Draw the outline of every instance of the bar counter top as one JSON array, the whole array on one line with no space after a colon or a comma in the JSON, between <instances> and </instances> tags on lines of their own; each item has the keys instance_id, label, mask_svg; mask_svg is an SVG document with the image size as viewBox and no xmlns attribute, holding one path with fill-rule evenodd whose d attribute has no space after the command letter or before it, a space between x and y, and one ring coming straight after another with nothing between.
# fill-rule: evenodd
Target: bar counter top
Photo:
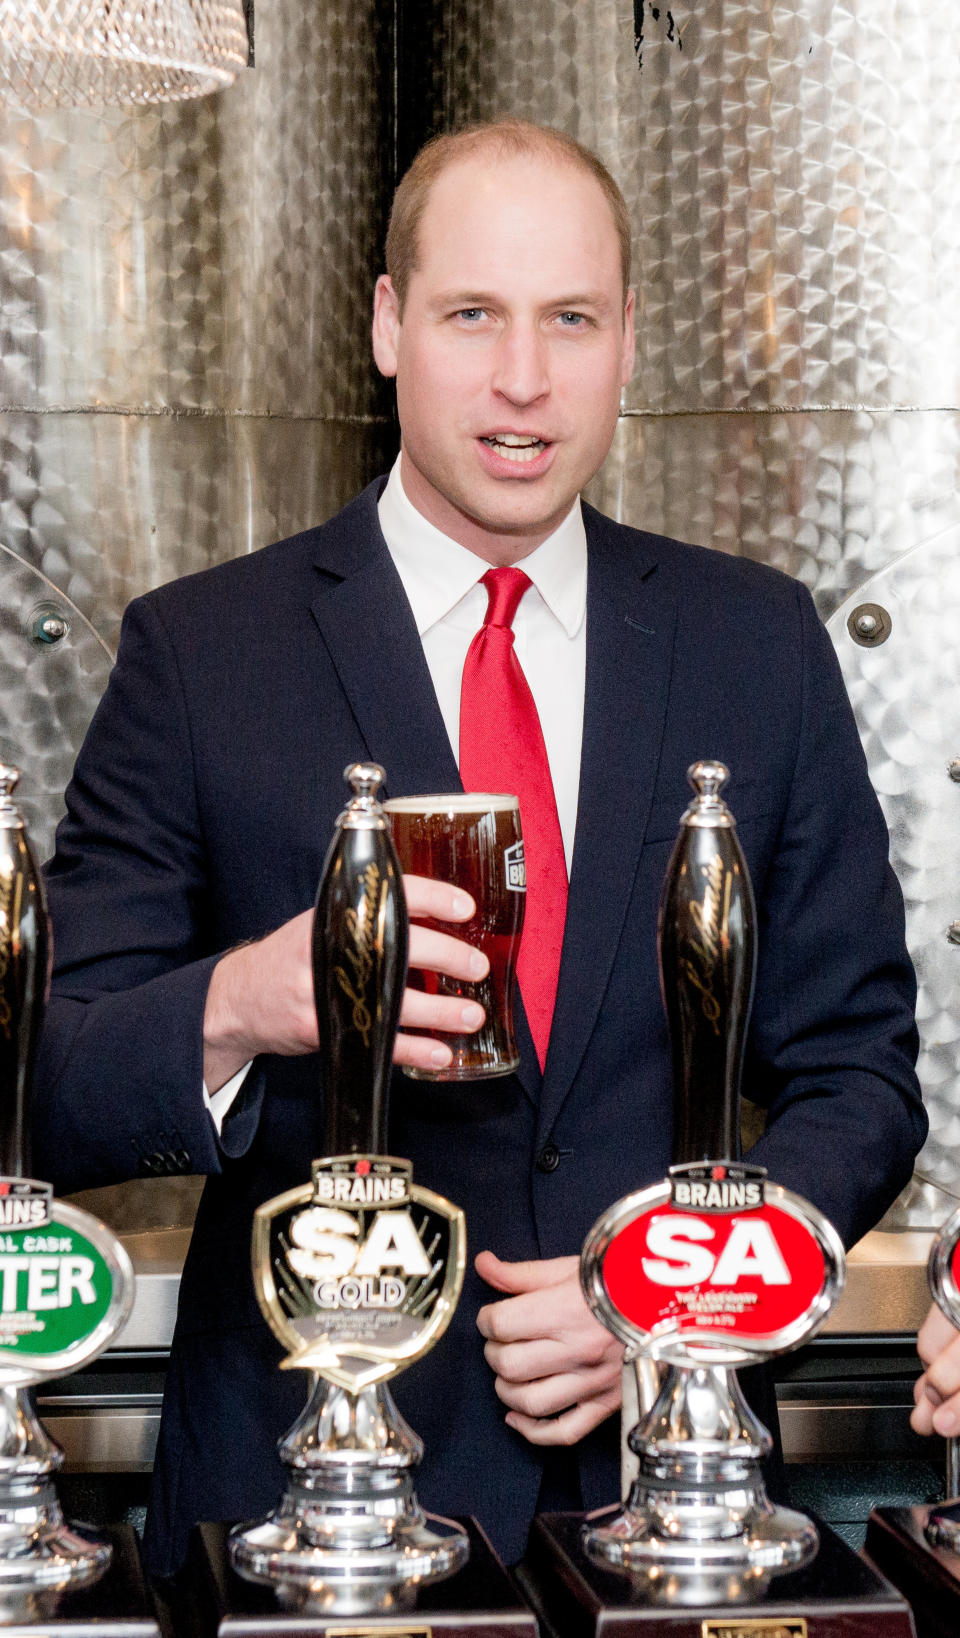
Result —
<instances>
[{"instance_id":1,"label":"bar counter top","mask_svg":"<svg viewBox=\"0 0 960 1638\"><path fill-rule=\"evenodd\" d=\"M823 1330L828 1334L915 1333L925 1316L930 1302L926 1276L926 1266L933 1235L931 1231L909 1230L890 1232L872 1230L848 1253L846 1286Z\"/></svg>"}]
</instances>

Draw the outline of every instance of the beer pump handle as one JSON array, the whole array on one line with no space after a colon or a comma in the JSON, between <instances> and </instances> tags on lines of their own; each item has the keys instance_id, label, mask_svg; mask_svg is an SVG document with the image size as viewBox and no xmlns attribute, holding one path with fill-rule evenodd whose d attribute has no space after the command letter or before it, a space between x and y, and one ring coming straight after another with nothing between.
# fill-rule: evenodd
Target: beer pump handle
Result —
<instances>
[{"instance_id":1,"label":"beer pump handle","mask_svg":"<svg viewBox=\"0 0 960 1638\"><path fill-rule=\"evenodd\" d=\"M340 817L325 862L316 900L312 951L314 987L318 1021L325 1115L325 1154L386 1153L389 1091L393 1048L406 976L408 924L401 874L386 816L376 795L386 775L378 764L368 762L351 764L343 774L355 793Z\"/></svg>"},{"instance_id":2,"label":"beer pump handle","mask_svg":"<svg viewBox=\"0 0 960 1638\"><path fill-rule=\"evenodd\" d=\"M727 768L717 761L699 761L689 768L687 778L697 795L681 818L680 833L665 876L658 917L658 949L662 992L670 1030L674 1073L673 1164L739 1158L740 1080L756 963L756 917L748 872L736 832L735 819L719 794L729 777Z\"/></svg>"},{"instance_id":3,"label":"beer pump handle","mask_svg":"<svg viewBox=\"0 0 960 1638\"><path fill-rule=\"evenodd\" d=\"M20 777L16 768L0 763L0 1175L11 1179L30 1175L29 1128L29 1100L32 1066L45 1006L52 946L41 875L21 815L11 798Z\"/></svg>"}]
</instances>

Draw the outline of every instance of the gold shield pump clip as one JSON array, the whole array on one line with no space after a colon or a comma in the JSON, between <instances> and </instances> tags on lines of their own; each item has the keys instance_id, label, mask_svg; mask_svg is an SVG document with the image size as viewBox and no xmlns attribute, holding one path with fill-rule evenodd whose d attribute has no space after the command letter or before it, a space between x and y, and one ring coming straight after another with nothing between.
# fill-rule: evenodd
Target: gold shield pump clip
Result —
<instances>
[{"instance_id":1,"label":"gold shield pump clip","mask_svg":"<svg viewBox=\"0 0 960 1638\"><path fill-rule=\"evenodd\" d=\"M466 1268L464 1214L440 1196L414 1183L411 1162L387 1154L388 1100L393 1048L406 974L407 918L400 871L378 791L385 774L376 763L357 763L344 771L354 793L340 818L324 866L315 906L313 961L325 1122L324 1155L311 1164L311 1181L267 1202L255 1214L252 1251L254 1281L263 1316L287 1351L283 1367L307 1369L316 1375L306 1408L278 1448L289 1477L280 1506L263 1520L231 1531L228 1550L235 1570L251 1581L272 1585L285 1603L315 1598L375 1609L406 1587L451 1574L467 1560L468 1540L460 1525L422 1513L412 1482L423 1448L396 1410L387 1380L431 1349L451 1321Z\"/></svg>"}]
</instances>

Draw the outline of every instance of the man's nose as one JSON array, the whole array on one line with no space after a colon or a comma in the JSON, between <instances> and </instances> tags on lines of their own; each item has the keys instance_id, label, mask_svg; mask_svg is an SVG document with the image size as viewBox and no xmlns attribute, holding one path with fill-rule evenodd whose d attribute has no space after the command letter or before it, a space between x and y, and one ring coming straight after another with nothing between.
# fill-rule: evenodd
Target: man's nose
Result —
<instances>
[{"instance_id":1,"label":"man's nose","mask_svg":"<svg viewBox=\"0 0 960 1638\"><path fill-rule=\"evenodd\" d=\"M492 384L495 391L515 404L528 404L545 395L549 389L548 347L545 338L533 327L511 325L500 339L496 354Z\"/></svg>"}]
</instances>

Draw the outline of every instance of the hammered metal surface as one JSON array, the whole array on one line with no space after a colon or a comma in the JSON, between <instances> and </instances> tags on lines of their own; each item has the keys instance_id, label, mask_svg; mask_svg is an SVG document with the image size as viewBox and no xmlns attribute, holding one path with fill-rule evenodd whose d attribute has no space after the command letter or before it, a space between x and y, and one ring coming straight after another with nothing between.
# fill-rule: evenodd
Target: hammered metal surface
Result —
<instances>
[{"instance_id":1,"label":"hammered metal surface","mask_svg":"<svg viewBox=\"0 0 960 1638\"><path fill-rule=\"evenodd\" d=\"M257 66L217 101L222 107L213 182L221 188L221 262L225 307L226 405L263 414L293 413L334 417L384 417L391 412L392 393L370 362L370 318L373 288L380 267L393 175L393 7L384 0L328 0L304 7L301 0L274 0L257 11Z\"/></svg>"},{"instance_id":2,"label":"hammered metal surface","mask_svg":"<svg viewBox=\"0 0 960 1638\"><path fill-rule=\"evenodd\" d=\"M26 414L0 413L0 540L48 577L84 611L110 647L116 643L121 615L130 597L171 579L263 545L328 518L393 458L396 434L388 425L274 417ZM98 695L88 701L91 716Z\"/></svg>"},{"instance_id":3,"label":"hammered metal surface","mask_svg":"<svg viewBox=\"0 0 960 1638\"><path fill-rule=\"evenodd\" d=\"M960 690L957 683L957 633L960 628L960 511L954 524L914 546L868 581L836 611L827 625L838 653L878 793L891 831L891 857L905 895L908 943L919 975L918 1022L922 1042L919 1070L930 1121L930 1135L917 1163L917 1175L957 1195L960 1146L960 945L949 942L946 931L960 916L960 784L949 778L948 765L960 755ZM891 635L875 649L858 645L848 631L847 617L863 602L877 603L890 615Z\"/></svg>"},{"instance_id":4,"label":"hammered metal surface","mask_svg":"<svg viewBox=\"0 0 960 1638\"><path fill-rule=\"evenodd\" d=\"M561 125L600 153L623 186L637 235L638 369L625 400L629 408L664 412L833 406L957 405L960 386L960 314L945 269L957 266L960 238L960 16L953 0L680 0L669 8L645 4L642 70L634 53L634 7L630 0L454 0L446 7L446 72L442 116L446 124L508 112Z\"/></svg>"},{"instance_id":5,"label":"hammered metal surface","mask_svg":"<svg viewBox=\"0 0 960 1638\"><path fill-rule=\"evenodd\" d=\"M369 361L369 310L392 162L392 6L381 0L326 0L316 7L276 0L257 17L257 62L230 91L191 104L100 112L0 113L0 542L59 587L112 646L126 601L141 590L327 518L391 459L394 443L387 391ZM77 697L67 726L57 672L20 643L17 610L7 609L3 638L7 718L25 788L44 793L39 830L49 835L81 728L96 706L106 672L77 670ZM48 768L46 747L58 730L64 737L60 790Z\"/></svg>"},{"instance_id":6,"label":"hammered metal surface","mask_svg":"<svg viewBox=\"0 0 960 1638\"><path fill-rule=\"evenodd\" d=\"M103 692L112 662L111 654L84 616L44 576L0 545L0 759L22 770L16 798L40 859L52 852L53 830L63 810L63 793L88 723L91 706ZM38 623L46 613L60 618L66 632L57 642L45 643L38 638Z\"/></svg>"},{"instance_id":7,"label":"hammered metal surface","mask_svg":"<svg viewBox=\"0 0 960 1638\"><path fill-rule=\"evenodd\" d=\"M913 413L822 412L809 413L621 417L611 454L586 493L594 504L632 525L768 562L802 580L813 593L822 617L830 614L851 590L918 540L928 537L958 515L960 488L960 413L930 411Z\"/></svg>"},{"instance_id":8,"label":"hammered metal surface","mask_svg":"<svg viewBox=\"0 0 960 1638\"><path fill-rule=\"evenodd\" d=\"M0 303L4 330L0 359L0 403L13 407L232 409L248 413L346 417L382 416L390 397L369 365L369 310L386 213L392 150L392 8L380 0L327 0L319 7L275 0L257 18L257 67L243 72L233 88L195 103L102 113L66 110L38 116L0 111Z\"/></svg>"}]
</instances>

